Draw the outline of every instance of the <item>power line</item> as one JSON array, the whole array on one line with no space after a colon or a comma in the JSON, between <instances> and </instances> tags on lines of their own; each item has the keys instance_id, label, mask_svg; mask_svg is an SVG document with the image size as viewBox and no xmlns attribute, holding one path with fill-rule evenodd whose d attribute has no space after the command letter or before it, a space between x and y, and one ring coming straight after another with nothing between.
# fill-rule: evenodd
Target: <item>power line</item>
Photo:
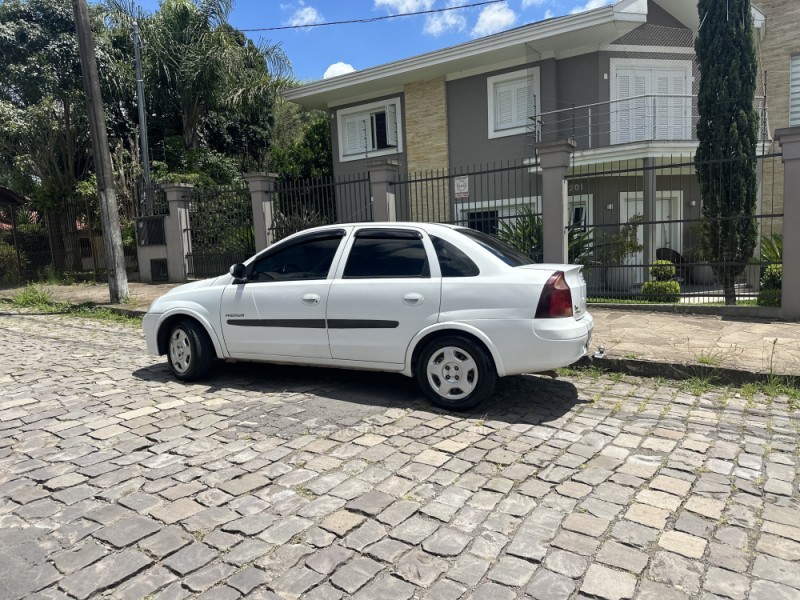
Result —
<instances>
[{"instance_id":1,"label":"power line","mask_svg":"<svg viewBox=\"0 0 800 600\"><path fill-rule=\"evenodd\" d=\"M292 25L273 27L237 29L240 32L256 32L301 29L334 25L355 24L370 23L397 18L446 12L449 11L467 9L481 6L505 2L508 0L486 0L484 1L475 3L429 10L387 15L368 18L326 22L303 25Z\"/></svg>"}]
</instances>

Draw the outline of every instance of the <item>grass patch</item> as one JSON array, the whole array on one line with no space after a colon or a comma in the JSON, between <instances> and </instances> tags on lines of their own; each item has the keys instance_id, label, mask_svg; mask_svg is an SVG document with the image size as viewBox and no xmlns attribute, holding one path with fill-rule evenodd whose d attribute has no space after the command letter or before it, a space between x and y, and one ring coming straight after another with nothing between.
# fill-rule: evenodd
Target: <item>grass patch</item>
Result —
<instances>
[{"instance_id":1,"label":"grass patch","mask_svg":"<svg viewBox=\"0 0 800 600\"><path fill-rule=\"evenodd\" d=\"M591 365L592 366L582 367L573 366L556 369L557 374L561 377L570 377L587 376L593 379L598 379L605 374L605 371L597 366Z\"/></svg>"},{"instance_id":2,"label":"grass patch","mask_svg":"<svg viewBox=\"0 0 800 600\"><path fill-rule=\"evenodd\" d=\"M771 375L764 381L744 384L740 389L739 392L745 400L748 407L755 407L755 402L754 398L756 394L762 394L766 396L769 403L781 396L786 397L789 409L793 411L800 409L800 388L796 382L790 378L776 375Z\"/></svg>"},{"instance_id":3,"label":"grass patch","mask_svg":"<svg viewBox=\"0 0 800 600\"><path fill-rule=\"evenodd\" d=\"M685 391L699 397L703 394L715 388L720 387L720 383L715 376L693 376L681 382L681 388Z\"/></svg>"},{"instance_id":4,"label":"grass patch","mask_svg":"<svg viewBox=\"0 0 800 600\"><path fill-rule=\"evenodd\" d=\"M33 285L28 285L14 295L10 300L13 307L33 310L43 313L62 314L87 319L137 326L141 325L142 316L121 314L104 307L98 307L90 303L85 303L77 305L72 305L54 300L52 296L46 289Z\"/></svg>"},{"instance_id":5,"label":"grass patch","mask_svg":"<svg viewBox=\"0 0 800 600\"><path fill-rule=\"evenodd\" d=\"M696 357L697 362L704 365L711 366L718 366L721 364L721 360L719 357L705 354L701 354Z\"/></svg>"}]
</instances>

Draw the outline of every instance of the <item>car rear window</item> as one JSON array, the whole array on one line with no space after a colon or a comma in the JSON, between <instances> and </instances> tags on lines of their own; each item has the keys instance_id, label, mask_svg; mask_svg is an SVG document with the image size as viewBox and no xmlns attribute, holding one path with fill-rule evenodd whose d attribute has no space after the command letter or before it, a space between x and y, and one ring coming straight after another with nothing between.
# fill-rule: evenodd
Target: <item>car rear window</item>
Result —
<instances>
[{"instance_id":1,"label":"car rear window","mask_svg":"<svg viewBox=\"0 0 800 600\"><path fill-rule=\"evenodd\" d=\"M476 264L462 251L452 244L440 238L434 236L430 236L432 242L435 249L440 266L442 277L473 277L480 275L480 270Z\"/></svg>"},{"instance_id":2,"label":"car rear window","mask_svg":"<svg viewBox=\"0 0 800 600\"><path fill-rule=\"evenodd\" d=\"M528 256L520 252L504 242L492 236L473 229L463 228L459 228L455 230L470 238L479 244L488 251L508 265L513 267L531 264L535 262Z\"/></svg>"}]
</instances>

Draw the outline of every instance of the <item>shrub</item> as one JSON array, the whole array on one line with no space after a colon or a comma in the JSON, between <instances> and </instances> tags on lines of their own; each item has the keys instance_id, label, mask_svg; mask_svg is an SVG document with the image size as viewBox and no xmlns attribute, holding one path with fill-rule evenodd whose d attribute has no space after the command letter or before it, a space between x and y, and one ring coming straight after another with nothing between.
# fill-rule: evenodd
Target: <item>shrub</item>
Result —
<instances>
[{"instance_id":1,"label":"shrub","mask_svg":"<svg viewBox=\"0 0 800 600\"><path fill-rule=\"evenodd\" d=\"M672 280L676 274L676 269L672 262L665 260L657 260L650 268L650 274L656 281L665 282Z\"/></svg>"},{"instance_id":2,"label":"shrub","mask_svg":"<svg viewBox=\"0 0 800 600\"><path fill-rule=\"evenodd\" d=\"M680 295L680 286L679 282L672 280L665 281L661 280L645 282L642 286L642 294L645 300L664 303L674 303L679 301Z\"/></svg>"},{"instance_id":3,"label":"shrub","mask_svg":"<svg viewBox=\"0 0 800 600\"><path fill-rule=\"evenodd\" d=\"M0 242L0 282L9 282L17 280L20 275L17 260L17 255L14 247L6 243Z\"/></svg>"},{"instance_id":4,"label":"shrub","mask_svg":"<svg viewBox=\"0 0 800 600\"><path fill-rule=\"evenodd\" d=\"M761 289L758 296L757 304L761 306L781 306L782 276L782 265L769 265L764 270L761 280Z\"/></svg>"}]
</instances>

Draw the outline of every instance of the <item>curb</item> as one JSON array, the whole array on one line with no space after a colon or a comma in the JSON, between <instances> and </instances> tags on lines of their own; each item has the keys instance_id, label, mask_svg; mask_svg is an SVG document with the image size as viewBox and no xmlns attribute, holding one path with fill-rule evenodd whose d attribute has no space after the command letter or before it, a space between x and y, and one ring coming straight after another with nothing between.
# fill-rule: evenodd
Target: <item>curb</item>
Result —
<instances>
[{"instance_id":1,"label":"curb","mask_svg":"<svg viewBox=\"0 0 800 600\"><path fill-rule=\"evenodd\" d=\"M663 377L675 380L685 380L695 377L712 380L721 384L740 385L751 383L767 382L772 378L777 377L795 385L800 385L800 376L787 374L761 372L743 369L705 365L697 363L686 363L660 362L644 360L609 357L594 357L586 356L575 364L584 368L593 367L612 372L619 372L631 375L645 377Z\"/></svg>"}]
</instances>

